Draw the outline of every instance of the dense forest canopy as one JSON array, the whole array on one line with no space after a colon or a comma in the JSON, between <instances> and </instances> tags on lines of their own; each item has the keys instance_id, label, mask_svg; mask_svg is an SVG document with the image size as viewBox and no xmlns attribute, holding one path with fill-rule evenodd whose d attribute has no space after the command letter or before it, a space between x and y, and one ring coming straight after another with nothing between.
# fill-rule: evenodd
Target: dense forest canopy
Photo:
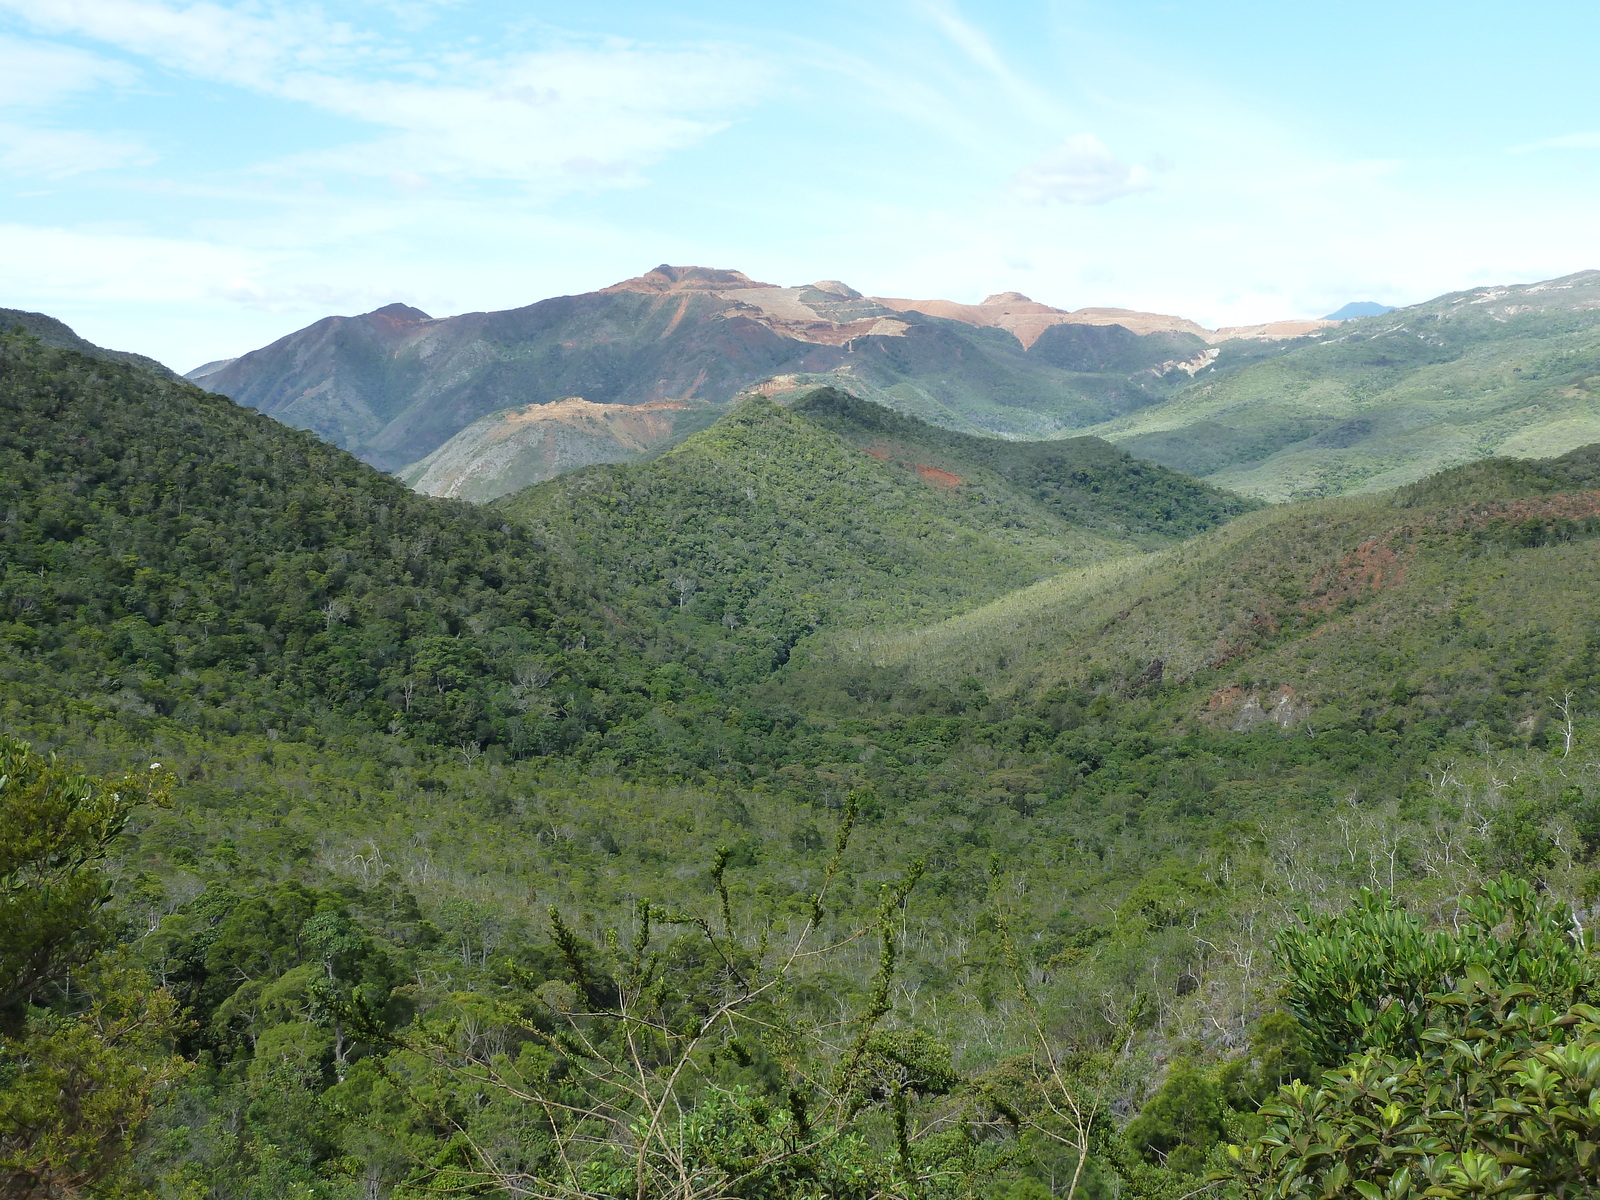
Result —
<instances>
[{"instance_id":1,"label":"dense forest canopy","mask_svg":"<svg viewBox=\"0 0 1600 1200\"><path fill-rule=\"evenodd\" d=\"M1093 442L997 448L823 393L788 408L756 402L655 462L583 471L487 509L424 499L334 449L183 383L9 334L0 343L0 722L0 1175L6 1195L206 1197L814 1197L1571 1196L1590 1194L1600 1122L1593 909L1600 896L1600 593L1593 585L1596 454L1461 468L1383 497L1263 510Z\"/></svg>"}]
</instances>

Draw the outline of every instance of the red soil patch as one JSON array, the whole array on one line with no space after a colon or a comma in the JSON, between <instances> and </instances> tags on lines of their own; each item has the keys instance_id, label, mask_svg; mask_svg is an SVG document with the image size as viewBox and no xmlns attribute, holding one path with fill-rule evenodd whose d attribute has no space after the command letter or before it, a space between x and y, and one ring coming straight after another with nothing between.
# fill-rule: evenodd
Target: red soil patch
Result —
<instances>
[{"instance_id":1,"label":"red soil patch","mask_svg":"<svg viewBox=\"0 0 1600 1200\"><path fill-rule=\"evenodd\" d=\"M965 483L963 478L950 472L942 470L926 464L911 464L922 478L938 487L953 488Z\"/></svg>"},{"instance_id":2,"label":"red soil patch","mask_svg":"<svg viewBox=\"0 0 1600 1200\"><path fill-rule=\"evenodd\" d=\"M1440 528L1449 531L1481 526L1497 521L1517 522L1534 519L1580 519L1600 514L1600 490L1536 497L1476 506L1441 522Z\"/></svg>"},{"instance_id":3,"label":"red soil patch","mask_svg":"<svg viewBox=\"0 0 1600 1200\"><path fill-rule=\"evenodd\" d=\"M890 457L890 451L874 447L868 447L863 450L868 455L880 460L888 460Z\"/></svg>"},{"instance_id":4,"label":"red soil patch","mask_svg":"<svg viewBox=\"0 0 1600 1200\"><path fill-rule=\"evenodd\" d=\"M1581 519L1600 515L1600 490L1474 505L1450 514L1420 529L1406 524L1381 537L1367 540L1332 566L1317 572L1311 584L1317 594L1300 606L1306 614L1331 612L1347 599L1405 583L1407 562L1415 550L1414 540L1418 532L1458 532L1501 522L1511 524L1532 520Z\"/></svg>"},{"instance_id":5,"label":"red soil patch","mask_svg":"<svg viewBox=\"0 0 1600 1200\"><path fill-rule=\"evenodd\" d=\"M1244 689L1236 685L1221 688L1216 691L1208 698L1206 706L1209 711L1213 711L1230 706L1240 699L1244 694Z\"/></svg>"},{"instance_id":6,"label":"red soil patch","mask_svg":"<svg viewBox=\"0 0 1600 1200\"><path fill-rule=\"evenodd\" d=\"M1307 613L1331 611L1345 600L1367 591L1377 591L1404 583L1406 576L1406 565L1391 543L1392 535L1388 538L1371 539L1363 543L1333 566L1319 571L1312 581L1313 590L1319 593L1302 604L1302 610ZM1411 552L1407 546L1406 557Z\"/></svg>"}]
</instances>

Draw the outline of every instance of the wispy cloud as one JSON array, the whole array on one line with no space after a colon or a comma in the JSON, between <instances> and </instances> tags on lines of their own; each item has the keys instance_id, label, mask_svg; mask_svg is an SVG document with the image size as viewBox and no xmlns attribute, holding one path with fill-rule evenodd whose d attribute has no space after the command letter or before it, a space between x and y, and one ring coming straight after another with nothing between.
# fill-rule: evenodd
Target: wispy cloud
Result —
<instances>
[{"instance_id":1,"label":"wispy cloud","mask_svg":"<svg viewBox=\"0 0 1600 1200\"><path fill-rule=\"evenodd\" d=\"M1542 139L1509 148L1512 153L1519 153L1555 149L1600 149L1600 131L1584 131Z\"/></svg>"},{"instance_id":2,"label":"wispy cloud","mask_svg":"<svg viewBox=\"0 0 1600 1200\"><path fill-rule=\"evenodd\" d=\"M47 31L88 37L151 59L170 70L311 106L373 127L377 135L332 149L296 154L277 161L275 170L335 169L360 175L518 182L546 192L632 184L643 167L725 129L730 117L762 94L773 68L734 46L664 47L617 39L565 42L536 52L498 55L444 48L424 54L295 5L249 10L212 3L164 3L159 0L0 0L0 5Z\"/></svg>"},{"instance_id":3,"label":"wispy cloud","mask_svg":"<svg viewBox=\"0 0 1600 1200\"><path fill-rule=\"evenodd\" d=\"M1010 190L1022 200L1038 204L1099 205L1124 196L1150 190L1154 185L1151 173L1146 167L1121 161L1093 134L1081 134L1066 139L1042 157L1016 173L1009 183Z\"/></svg>"},{"instance_id":4,"label":"wispy cloud","mask_svg":"<svg viewBox=\"0 0 1600 1200\"><path fill-rule=\"evenodd\" d=\"M108 85L128 85L137 79L137 71L127 64L108 60L77 48L0 35L0 107L37 109L50 106L73 94Z\"/></svg>"},{"instance_id":5,"label":"wispy cloud","mask_svg":"<svg viewBox=\"0 0 1600 1200\"><path fill-rule=\"evenodd\" d=\"M744 105L762 86L753 63L730 49L672 50L616 45L597 47L574 46L504 59L450 64L452 79L420 83L362 80L322 75L294 77L280 87L281 94L392 132L377 138L293 159L284 165L329 166L372 175L444 176L579 188L636 183L640 169L671 152L688 147L726 127L729 114Z\"/></svg>"},{"instance_id":6,"label":"wispy cloud","mask_svg":"<svg viewBox=\"0 0 1600 1200\"><path fill-rule=\"evenodd\" d=\"M156 156L140 141L71 130L33 127L0 122L0 170L21 176L60 178L90 171L116 168L153 161Z\"/></svg>"}]
</instances>

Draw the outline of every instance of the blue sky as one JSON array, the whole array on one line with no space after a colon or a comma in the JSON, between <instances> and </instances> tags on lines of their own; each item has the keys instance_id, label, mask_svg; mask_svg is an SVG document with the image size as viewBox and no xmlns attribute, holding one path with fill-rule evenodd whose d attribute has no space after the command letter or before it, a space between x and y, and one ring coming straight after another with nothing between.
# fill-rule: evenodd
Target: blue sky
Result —
<instances>
[{"instance_id":1,"label":"blue sky","mask_svg":"<svg viewBox=\"0 0 1600 1200\"><path fill-rule=\"evenodd\" d=\"M1600 7L1579 3L1371 2L1316 6L1264 2L819 0L798 4L424 0L240 3L175 0L0 0L0 305L50 311L100 343L150 353L182 369L255 347L321 316L405 300L436 314L513 306L606 285L665 261L731 267L782 285L836 277L870 294L974 300L1009 289L1064 307L1116 305L1183 314L1211 326L1324 313L1353 298L1405 303L1476 283L1539 279L1600 265L1600 97L1592 86Z\"/></svg>"}]
</instances>

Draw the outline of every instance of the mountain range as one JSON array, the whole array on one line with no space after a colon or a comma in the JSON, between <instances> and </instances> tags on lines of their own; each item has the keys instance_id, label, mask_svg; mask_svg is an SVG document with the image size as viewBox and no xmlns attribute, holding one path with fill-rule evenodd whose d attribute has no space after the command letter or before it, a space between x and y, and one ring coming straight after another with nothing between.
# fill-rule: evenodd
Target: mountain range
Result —
<instances>
[{"instance_id":1,"label":"mountain range","mask_svg":"<svg viewBox=\"0 0 1600 1200\"><path fill-rule=\"evenodd\" d=\"M549 299L521 309L436 319L398 303L358 317L330 317L240 358L205 364L189 378L293 425L308 429L435 494L488 498L584 461L624 461L704 424L703 408L754 389L770 395L828 383L938 424L974 433L1035 437L1071 430L1149 405L1174 391L1238 344L1268 344L1328 327L1321 321L1210 331L1182 318L1101 307L1066 312L1005 292L977 305L863 296L836 280L786 288L753 281L738 271L665 266L590 294ZM627 413L640 405L653 406L650 419Z\"/></svg>"},{"instance_id":2,"label":"mountain range","mask_svg":"<svg viewBox=\"0 0 1600 1200\"><path fill-rule=\"evenodd\" d=\"M1585 381L1600 370L1595 340L1600 289L1593 271L1536 284L1474 289L1399 310L1361 301L1325 319L1210 330L1181 317L1108 308L1056 309L1008 291L976 304L863 296L837 280L790 288L760 283L737 271L665 266L595 292L551 299L520 309L437 319L398 303L357 317L329 317L252 353L191 371L192 380L334 442L429 494L487 500L588 463L630 461L658 451L716 420L729 402L743 395L785 396L826 384L949 429L1010 438L1104 437L1141 456L1267 501L1386 488L1489 454L1552 455L1600 437Z\"/></svg>"},{"instance_id":3,"label":"mountain range","mask_svg":"<svg viewBox=\"0 0 1600 1200\"><path fill-rule=\"evenodd\" d=\"M1586 271L1539 283L1469 289L1385 314L1346 321L1323 335L1286 343L1269 359L1200 374L1191 385L1156 403L1087 428L1136 454L1268 501L1382 490L1411 482L1436 471L1494 455L1534 458L1559 454L1600 439L1600 271Z\"/></svg>"}]
</instances>

